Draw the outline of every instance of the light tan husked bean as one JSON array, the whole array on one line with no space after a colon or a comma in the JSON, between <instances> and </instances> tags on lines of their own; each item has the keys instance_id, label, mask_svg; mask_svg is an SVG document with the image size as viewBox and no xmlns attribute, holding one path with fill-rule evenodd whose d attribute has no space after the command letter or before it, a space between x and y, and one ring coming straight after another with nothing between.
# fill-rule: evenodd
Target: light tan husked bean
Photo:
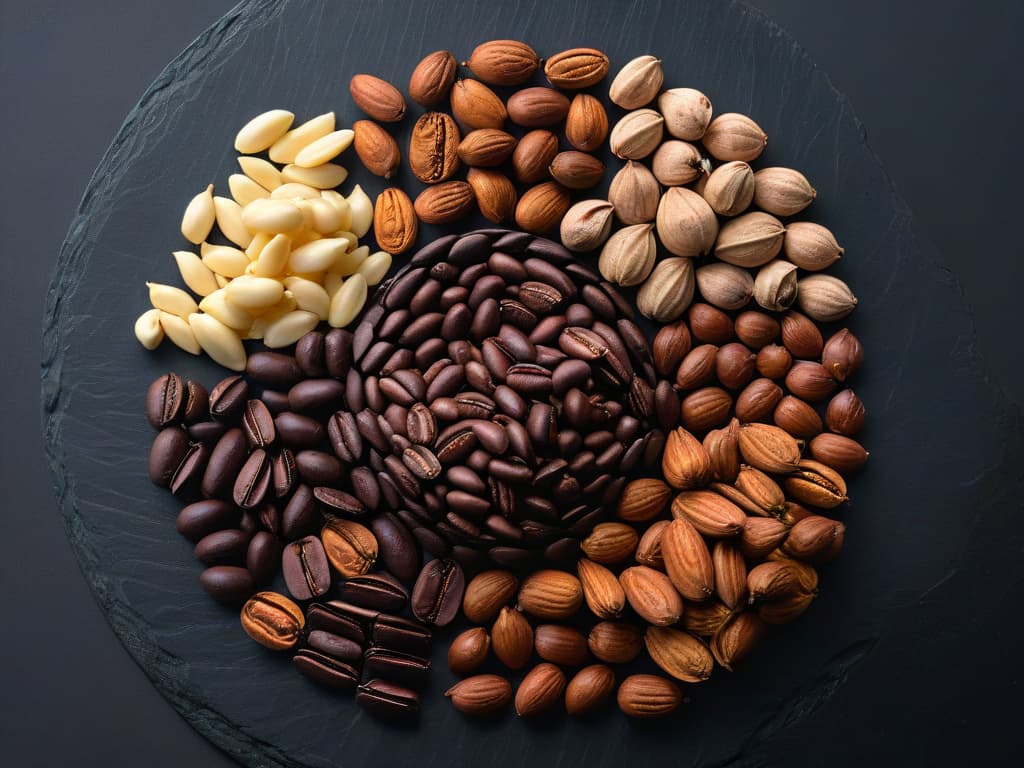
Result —
<instances>
[{"instance_id":1,"label":"light tan husked bean","mask_svg":"<svg viewBox=\"0 0 1024 768\"><path fill-rule=\"evenodd\" d=\"M287 290L279 303L254 319L250 327L242 337L248 339L263 339L267 328L282 317L297 309L295 299Z\"/></svg>"},{"instance_id":2,"label":"light tan husked bean","mask_svg":"<svg viewBox=\"0 0 1024 768\"><path fill-rule=\"evenodd\" d=\"M242 249L246 248L251 242L253 235L243 222L241 206L232 199L215 196L214 201L217 225L226 238ZM266 202L262 200L257 202Z\"/></svg>"},{"instance_id":3,"label":"light tan husked bean","mask_svg":"<svg viewBox=\"0 0 1024 768\"><path fill-rule=\"evenodd\" d=\"M231 370L240 371L245 369L247 356L243 345L236 332L223 324L211 315L195 313L189 316L189 324L196 340L209 357L221 365Z\"/></svg>"},{"instance_id":4,"label":"light tan husked bean","mask_svg":"<svg viewBox=\"0 0 1024 768\"><path fill-rule=\"evenodd\" d=\"M335 188L344 182L348 176L348 170L343 166L332 163L326 163L309 168L302 167L293 163L286 166L281 170L280 175L284 182L295 182L300 183L323 190Z\"/></svg>"},{"instance_id":5,"label":"light tan husked bean","mask_svg":"<svg viewBox=\"0 0 1024 768\"><path fill-rule=\"evenodd\" d=\"M346 280L332 299L328 319L329 324L333 327L344 327L353 321L363 308L367 297L367 284L365 279L362 275L354 274Z\"/></svg>"},{"instance_id":6,"label":"light tan husked bean","mask_svg":"<svg viewBox=\"0 0 1024 768\"><path fill-rule=\"evenodd\" d=\"M254 275L265 277L272 277L280 275L287 265L291 248L291 240L286 234L277 234L261 249L255 261Z\"/></svg>"},{"instance_id":7,"label":"light tan husked bean","mask_svg":"<svg viewBox=\"0 0 1024 768\"><path fill-rule=\"evenodd\" d=\"M253 315L228 301L225 288L221 288L203 299L198 306L201 311L214 317L226 326L240 332L248 330L253 322Z\"/></svg>"},{"instance_id":8,"label":"light tan husked bean","mask_svg":"<svg viewBox=\"0 0 1024 768\"><path fill-rule=\"evenodd\" d=\"M369 231L373 221L373 202L359 184L356 186L346 199L351 211L351 223L349 228L356 236L361 238Z\"/></svg>"},{"instance_id":9,"label":"light tan husked bean","mask_svg":"<svg viewBox=\"0 0 1024 768\"><path fill-rule=\"evenodd\" d=\"M328 271L346 277L359 271L359 268L369 255L369 246L359 246L359 247L338 255L334 262L330 266Z\"/></svg>"},{"instance_id":10,"label":"light tan husked bean","mask_svg":"<svg viewBox=\"0 0 1024 768\"><path fill-rule=\"evenodd\" d=\"M288 266L291 273L296 274L314 272L328 269L347 248L348 240L341 238L324 238L319 240L315 240L292 250L289 260Z\"/></svg>"},{"instance_id":11,"label":"light tan husked bean","mask_svg":"<svg viewBox=\"0 0 1024 768\"><path fill-rule=\"evenodd\" d=\"M316 314L320 320L327 320L330 304L330 299L324 287L317 282L294 276L289 276L283 280L285 288L290 291L295 298L298 308Z\"/></svg>"},{"instance_id":12,"label":"light tan husked bean","mask_svg":"<svg viewBox=\"0 0 1024 768\"><path fill-rule=\"evenodd\" d=\"M273 278L245 275L231 281L225 289L226 298L233 304L245 310L255 313L265 310L276 305L282 298L284 291L284 287L281 282Z\"/></svg>"},{"instance_id":13,"label":"light tan husked bean","mask_svg":"<svg viewBox=\"0 0 1024 768\"><path fill-rule=\"evenodd\" d=\"M168 313L184 318L193 313L198 311L198 306L192 297L185 291L174 286L151 282L147 282L150 301L153 307Z\"/></svg>"},{"instance_id":14,"label":"light tan husked bean","mask_svg":"<svg viewBox=\"0 0 1024 768\"><path fill-rule=\"evenodd\" d=\"M354 138L354 132L350 129L343 129L334 131L312 142L299 151L294 161L296 165L306 168L318 166L330 161L350 146Z\"/></svg>"},{"instance_id":15,"label":"light tan husked bean","mask_svg":"<svg viewBox=\"0 0 1024 768\"><path fill-rule=\"evenodd\" d=\"M217 281L218 285L221 289L225 287L230 281L231 279L219 274L214 274Z\"/></svg>"},{"instance_id":16,"label":"light tan husked bean","mask_svg":"<svg viewBox=\"0 0 1024 768\"><path fill-rule=\"evenodd\" d=\"M270 196L270 192L244 174L233 174L229 176L228 183L231 195L238 204L243 207L255 200L265 198Z\"/></svg>"},{"instance_id":17,"label":"light tan husked bean","mask_svg":"<svg viewBox=\"0 0 1024 768\"><path fill-rule=\"evenodd\" d=\"M344 278L340 275L333 273L329 273L325 275L323 286L325 290L332 301L337 292L340 290L344 282Z\"/></svg>"},{"instance_id":18,"label":"light tan husked bean","mask_svg":"<svg viewBox=\"0 0 1024 768\"><path fill-rule=\"evenodd\" d=\"M317 139L329 134L335 130L335 115L332 111L315 117L289 131L272 145L269 150L269 159L277 163L286 164L293 163L299 151Z\"/></svg>"},{"instance_id":19,"label":"light tan husked bean","mask_svg":"<svg viewBox=\"0 0 1024 768\"><path fill-rule=\"evenodd\" d=\"M160 345L164 337L164 332L159 322L160 310L155 308L142 313L135 322L134 329L136 337L143 347L151 351Z\"/></svg>"},{"instance_id":20,"label":"light tan husked bean","mask_svg":"<svg viewBox=\"0 0 1024 768\"><path fill-rule=\"evenodd\" d=\"M213 184L209 184L206 189L193 197L186 207L181 224L181 231L185 238L195 244L201 243L208 238L216 219L216 212L213 197Z\"/></svg>"},{"instance_id":21,"label":"light tan husked bean","mask_svg":"<svg viewBox=\"0 0 1024 768\"><path fill-rule=\"evenodd\" d=\"M174 251L173 255L184 283L196 294L200 296L206 296L218 289L214 273L196 254L190 251Z\"/></svg>"},{"instance_id":22,"label":"light tan husked bean","mask_svg":"<svg viewBox=\"0 0 1024 768\"><path fill-rule=\"evenodd\" d=\"M159 317L159 323L167 338L178 347L191 354L200 355L201 348L187 320L176 315L161 311Z\"/></svg>"},{"instance_id":23,"label":"light tan husked bean","mask_svg":"<svg viewBox=\"0 0 1024 768\"><path fill-rule=\"evenodd\" d=\"M273 239L273 234L260 232L255 234L249 246L245 249L245 253L250 263L258 260L259 256L266 245Z\"/></svg>"},{"instance_id":24,"label":"light tan husked bean","mask_svg":"<svg viewBox=\"0 0 1024 768\"><path fill-rule=\"evenodd\" d=\"M294 120L294 114L290 111L279 109L275 109L259 114L253 118L242 127L236 136L234 146L237 151L246 154L255 154L267 149L287 133Z\"/></svg>"},{"instance_id":25,"label":"light tan husked bean","mask_svg":"<svg viewBox=\"0 0 1024 768\"><path fill-rule=\"evenodd\" d=\"M321 198L332 205L341 215L343 220L343 225L338 229L350 229L352 221L352 212L350 204L348 200L335 190L323 190L321 193Z\"/></svg>"},{"instance_id":26,"label":"light tan husked bean","mask_svg":"<svg viewBox=\"0 0 1024 768\"><path fill-rule=\"evenodd\" d=\"M384 251L379 251L368 256L358 267L357 273L362 275L369 286L375 286L379 284L390 270L392 263L392 255Z\"/></svg>"},{"instance_id":27,"label":"light tan husked bean","mask_svg":"<svg viewBox=\"0 0 1024 768\"><path fill-rule=\"evenodd\" d=\"M267 326L264 332L263 339L264 345L270 348L281 348L295 343L304 335L315 328L320 323L321 319L316 313L299 309L286 314Z\"/></svg>"},{"instance_id":28,"label":"light tan husked bean","mask_svg":"<svg viewBox=\"0 0 1024 768\"><path fill-rule=\"evenodd\" d=\"M241 219L245 227L254 233L259 232L275 233L290 232L297 230L303 225L304 219L301 210L288 200L275 199L255 200L241 211Z\"/></svg>"},{"instance_id":29,"label":"light tan husked bean","mask_svg":"<svg viewBox=\"0 0 1024 768\"><path fill-rule=\"evenodd\" d=\"M273 199L283 199L290 200L320 198L320 190L314 188L305 184L294 182L288 182L283 184L272 192L270 196Z\"/></svg>"},{"instance_id":30,"label":"light tan husked bean","mask_svg":"<svg viewBox=\"0 0 1024 768\"><path fill-rule=\"evenodd\" d=\"M242 172L265 189L272 191L283 183L282 174L273 164L261 158L240 155L237 159Z\"/></svg>"},{"instance_id":31,"label":"light tan husked bean","mask_svg":"<svg viewBox=\"0 0 1024 768\"><path fill-rule=\"evenodd\" d=\"M228 246L207 246L202 251L202 262L211 270L218 275L228 278L234 278L243 275L249 263L249 259L244 251Z\"/></svg>"}]
</instances>

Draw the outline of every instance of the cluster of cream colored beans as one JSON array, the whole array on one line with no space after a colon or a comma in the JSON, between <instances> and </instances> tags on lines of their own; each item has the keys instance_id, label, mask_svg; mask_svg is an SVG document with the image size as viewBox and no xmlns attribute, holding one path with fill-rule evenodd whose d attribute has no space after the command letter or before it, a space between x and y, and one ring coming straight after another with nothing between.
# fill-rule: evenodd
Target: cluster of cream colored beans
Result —
<instances>
[{"instance_id":1,"label":"cluster of cream colored beans","mask_svg":"<svg viewBox=\"0 0 1024 768\"><path fill-rule=\"evenodd\" d=\"M346 168L332 161L352 144L353 131L336 128L334 112L323 114L293 128L294 113L272 109L253 118L238 133L234 143L241 172L228 176L229 197L215 196L213 183L190 200L184 212L180 231L197 249L172 252L187 290L167 284L147 282L151 307L135 322L135 334L144 348L155 349L165 338L191 354L205 354L224 367L241 372L247 363L243 340L258 339L268 348L287 347L325 320L333 327L346 327L360 314L371 286L377 285L391 269L391 256L384 251L372 252L358 241L371 229L373 202L357 184L346 197L336 189L349 176ZM215 227L230 245L209 242Z\"/></svg>"}]
</instances>

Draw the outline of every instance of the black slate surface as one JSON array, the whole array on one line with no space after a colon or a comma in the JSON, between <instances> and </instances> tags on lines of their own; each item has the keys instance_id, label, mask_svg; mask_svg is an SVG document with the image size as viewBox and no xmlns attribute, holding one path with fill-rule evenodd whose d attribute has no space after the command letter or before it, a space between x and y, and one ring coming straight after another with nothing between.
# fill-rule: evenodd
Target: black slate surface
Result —
<instances>
[{"instance_id":1,"label":"black slate surface","mask_svg":"<svg viewBox=\"0 0 1024 768\"><path fill-rule=\"evenodd\" d=\"M909 215L867 149L851 111L788 38L745 7L694 3L676 6L530 5L488 14L469 4L421 5L408 14L390 4L254 3L232 12L166 70L129 119L94 179L68 238L48 301L44 386L45 430L59 498L83 567L119 635L166 696L204 733L249 764L358 764L423 757L426 733L443 732L451 747L434 751L439 737L430 736L429 763L476 762L496 755L508 762L574 763L585 739L589 761L655 763L661 750L685 744L687 761L757 763L777 758L804 718L830 697L878 678L899 684L898 654L929 637L932 601L964 574L949 566L965 541L985 541L986 525L998 522L966 513L992 490L1004 452L1019 448L1019 427L1005 420L979 372L969 317L962 311L957 283L918 239ZM647 50L663 53L669 82L704 88L719 110L747 111L772 137L766 161L805 169L820 191L813 218L835 228L848 251L839 274L849 280L863 300L851 323L870 352L856 387L870 408L871 470L854 483L845 556L823 571L823 595L801 622L776 633L744 675L722 676L691 692L692 701L676 729L638 727L613 716L598 726L565 721L556 728L536 728L508 719L496 728L467 725L439 699L428 705L420 731L395 733L361 716L351 703L320 694L241 635L234 614L215 607L198 590L189 546L172 531L176 503L147 484L141 462L151 435L137 408L146 382L169 367L213 382L216 367L166 349L152 356L138 349L129 323L144 306L143 279L175 279L167 251L180 245L176 217L196 186L232 173L234 130L252 113L285 103L303 116L335 107L342 123L356 118L344 87L353 72L370 70L402 83L421 53L448 46L465 55L475 41L497 36L523 37L547 53L559 18L565 39L604 47L616 64ZM434 688L442 691L447 678L441 662ZM855 681L841 686L853 667Z\"/></svg>"}]
</instances>

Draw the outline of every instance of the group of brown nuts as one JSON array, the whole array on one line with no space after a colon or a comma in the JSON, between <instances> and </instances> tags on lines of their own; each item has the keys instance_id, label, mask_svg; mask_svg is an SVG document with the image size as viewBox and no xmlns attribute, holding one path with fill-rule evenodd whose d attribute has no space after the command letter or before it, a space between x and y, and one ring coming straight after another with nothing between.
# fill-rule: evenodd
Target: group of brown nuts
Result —
<instances>
[{"instance_id":1,"label":"group of brown nuts","mask_svg":"<svg viewBox=\"0 0 1024 768\"><path fill-rule=\"evenodd\" d=\"M377 197L374 214L375 235L380 248L396 255L409 249L416 240L419 223L450 224L468 215L475 207L492 223L513 222L521 229L538 235L556 228L571 205L571 191L594 187L604 178L605 164L591 153L603 146L608 133L608 117L599 99L581 91L604 80L609 68L608 56L592 48L576 48L559 53L543 61L543 71L550 85L517 89L504 100L491 88L516 88L528 82L541 66L541 59L531 47L519 41L499 40L480 44L464 64L476 78L457 78L458 62L450 51L439 51L426 56L413 71L408 88L410 98L428 110L415 122L408 149L407 162L414 176L427 187L412 201L402 189L388 188ZM389 179L400 167L402 152L395 138L380 124L400 122L406 115L406 101L396 86L369 74L358 74L351 79L350 92L356 105L374 120L359 120L353 125L355 150L365 166L373 173ZM560 138L553 130L564 122L564 137L572 149L560 151ZM526 132L519 137L507 131L506 120ZM464 181L454 178L462 166L469 167ZM571 102L562 90L577 91ZM451 113L442 109L447 100Z\"/></svg>"},{"instance_id":2,"label":"group of brown nuts","mask_svg":"<svg viewBox=\"0 0 1024 768\"><path fill-rule=\"evenodd\" d=\"M641 287L636 302L642 314L664 325L653 340L653 363L672 397L655 397L658 425L669 434L659 476L638 478L626 485L612 521L599 523L584 541L576 574L547 568L522 577L501 569L480 573L466 585L462 614L476 626L456 636L447 654L450 669L464 678L446 693L466 715L493 716L513 705L521 717L546 713L560 702L571 716L591 712L615 695L621 711L636 718L666 715L684 700L679 684L708 680L716 663L730 671L755 647L769 625L790 622L804 612L818 592L817 566L839 554L845 525L829 516L848 502L845 475L862 467L869 455L855 438L864 423L864 405L846 384L863 362L863 348L845 327L825 339L818 324L842 320L857 303L845 282L821 273L843 254L830 230L811 222L782 222L809 206L817 194L803 174L788 168L751 169L768 139L751 117L729 112L713 118L710 99L693 88L664 89L660 59L643 55L626 64L610 84L610 101L628 111L610 131L607 112L594 94L578 92L571 101L561 91L591 88L608 75L609 57L590 47L564 51L543 62L529 45L500 39L479 45L464 64L476 78L458 78L458 61L448 50L431 53L414 69L407 93L427 110L414 125L406 159L414 176L427 186L413 201L400 188L387 188L375 201L373 223L378 246L393 255L409 250L416 241L419 223L451 224L477 208L485 218L539 234L559 228L564 245L580 253L600 251L599 270L610 283ZM382 124L403 121L407 105L400 90L375 76L359 74L349 84L354 103L372 119L354 123L354 148L370 172L390 179L402 163L402 150ZM596 187L606 171L597 153L607 141L623 163L605 198L571 202L571 191ZM616 666L632 664L644 653L665 675L631 673L617 684ZM492 656L511 672L527 670L514 690L507 675L479 672ZM492 88L522 87L541 68L552 87L524 87L503 100ZM527 132L519 138L506 131L506 119ZM552 129L564 122L565 152ZM454 178L463 165L468 167L465 181Z\"/></svg>"}]
</instances>

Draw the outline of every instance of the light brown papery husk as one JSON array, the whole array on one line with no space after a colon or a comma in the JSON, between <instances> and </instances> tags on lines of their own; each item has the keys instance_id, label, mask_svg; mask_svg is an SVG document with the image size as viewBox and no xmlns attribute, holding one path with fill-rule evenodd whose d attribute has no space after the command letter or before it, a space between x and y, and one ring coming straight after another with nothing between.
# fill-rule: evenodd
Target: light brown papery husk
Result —
<instances>
[{"instance_id":1,"label":"light brown papery husk","mask_svg":"<svg viewBox=\"0 0 1024 768\"><path fill-rule=\"evenodd\" d=\"M635 554L635 562L664 572L665 566L661 550L661 537L671 521L661 520L650 525L640 538Z\"/></svg>"},{"instance_id":2,"label":"light brown papery husk","mask_svg":"<svg viewBox=\"0 0 1024 768\"><path fill-rule=\"evenodd\" d=\"M751 212L727 221L722 226L714 246L714 257L739 267L750 268L758 267L769 262L777 256L781 250L786 230L780 221L773 216L762 212Z\"/></svg>"},{"instance_id":3,"label":"light brown papery husk","mask_svg":"<svg viewBox=\"0 0 1024 768\"><path fill-rule=\"evenodd\" d=\"M750 205L753 199L755 189L753 172L747 163L739 160L725 163L714 170L709 176L702 192L703 197L718 215L734 217L744 212Z\"/></svg>"},{"instance_id":4,"label":"light brown papery husk","mask_svg":"<svg viewBox=\"0 0 1024 768\"><path fill-rule=\"evenodd\" d=\"M718 220L714 212L701 195L689 189L678 187L671 187L662 196L656 216L657 235L667 250L677 256L692 257L703 255L710 252L719 234Z\"/></svg>"},{"instance_id":5,"label":"light brown papery husk","mask_svg":"<svg viewBox=\"0 0 1024 768\"><path fill-rule=\"evenodd\" d=\"M703 490L681 491L673 501L671 507L672 516L677 519L683 518L689 521L701 534L715 538L725 538L739 534L747 520L743 510L715 491Z\"/></svg>"},{"instance_id":6,"label":"light brown papery husk","mask_svg":"<svg viewBox=\"0 0 1024 768\"><path fill-rule=\"evenodd\" d=\"M658 181L649 169L641 163L630 160L614 176L608 189L608 200L614 207L615 216L624 224L630 225L654 222L662 193Z\"/></svg>"},{"instance_id":7,"label":"light brown papery husk","mask_svg":"<svg viewBox=\"0 0 1024 768\"><path fill-rule=\"evenodd\" d=\"M636 299L636 305L641 314L658 322L671 322L679 318L691 302L695 288L693 259L680 257L666 258L656 264L653 270L638 292Z\"/></svg>"},{"instance_id":8,"label":"light brown papery husk","mask_svg":"<svg viewBox=\"0 0 1024 768\"><path fill-rule=\"evenodd\" d=\"M754 204L763 210L777 216L792 216L805 209L816 198L816 191L803 174L793 169L781 167L771 167L758 170L754 175L755 186L754 197Z\"/></svg>"},{"instance_id":9,"label":"light brown papery husk","mask_svg":"<svg viewBox=\"0 0 1024 768\"><path fill-rule=\"evenodd\" d=\"M710 458L700 442L689 432L682 428L677 428L668 434L662 460L662 473L665 480L670 486L680 489L700 488L711 479L711 463Z\"/></svg>"},{"instance_id":10,"label":"light brown papery husk","mask_svg":"<svg viewBox=\"0 0 1024 768\"><path fill-rule=\"evenodd\" d=\"M661 550L669 579L683 597L694 602L702 602L714 594L714 571L711 555L706 543L695 527L685 519L675 519L668 526L661 536Z\"/></svg>"},{"instance_id":11,"label":"light brown papery husk","mask_svg":"<svg viewBox=\"0 0 1024 768\"><path fill-rule=\"evenodd\" d=\"M591 612L599 618L604 619L616 618L620 616L625 605L626 596L622 586L612 571L600 564L586 558L581 558L577 563L578 576L582 585L585 600Z\"/></svg>"},{"instance_id":12,"label":"light brown papery husk","mask_svg":"<svg viewBox=\"0 0 1024 768\"><path fill-rule=\"evenodd\" d=\"M722 262L712 262L696 269L695 276L697 287L704 300L717 307L727 310L737 310L748 304L754 293L755 283L754 279L747 270Z\"/></svg>"},{"instance_id":13,"label":"light brown papery husk","mask_svg":"<svg viewBox=\"0 0 1024 768\"><path fill-rule=\"evenodd\" d=\"M712 554L712 559L715 572L715 588L718 596L726 606L734 610L740 610L746 605L748 595L746 562L739 546L733 541L720 540L716 542Z\"/></svg>"}]
</instances>

